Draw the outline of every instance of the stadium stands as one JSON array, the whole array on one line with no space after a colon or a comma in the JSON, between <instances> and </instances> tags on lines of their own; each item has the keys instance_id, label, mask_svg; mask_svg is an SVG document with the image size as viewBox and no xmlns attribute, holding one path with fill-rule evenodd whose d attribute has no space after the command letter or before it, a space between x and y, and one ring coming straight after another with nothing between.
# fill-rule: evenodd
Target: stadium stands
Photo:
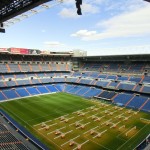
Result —
<instances>
[{"instance_id":1,"label":"stadium stands","mask_svg":"<svg viewBox=\"0 0 150 150\"><path fill-rule=\"evenodd\" d=\"M123 82L122 81L118 87L118 89L128 90L132 90L134 88L135 84L131 83Z\"/></svg>"},{"instance_id":2,"label":"stadium stands","mask_svg":"<svg viewBox=\"0 0 150 150\"><path fill-rule=\"evenodd\" d=\"M150 99L148 99L144 106L141 108L143 111L150 112Z\"/></svg>"},{"instance_id":3,"label":"stadium stands","mask_svg":"<svg viewBox=\"0 0 150 150\"><path fill-rule=\"evenodd\" d=\"M38 91L42 94L47 93L49 93L49 91L46 87L42 86L37 86Z\"/></svg>"},{"instance_id":4,"label":"stadium stands","mask_svg":"<svg viewBox=\"0 0 150 150\"><path fill-rule=\"evenodd\" d=\"M48 91L55 92L59 92L54 85L46 85L46 87L50 90Z\"/></svg>"},{"instance_id":5,"label":"stadium stands","mask_svg":"<svg viewBox=\"0 0 150 150\"><path fill-rule=\"evenodd\" d=\"M120 103L124 105L134 96L131 94L121 93L119 94L113 99L115 103Z\"/></svg>"},{"instance_id":6,"label":"stadium stands","mask_svg":"<svg viewBox=\"0 0 150 150\"><path fill-rule=\"evenodd\" d=\"M121 71L125 72L134 73L139 73L143 72L146 67L149 64L147 63L140 63L142 62L138 63L138 61L135 65L135 63L131 64L126 64L125 66L125 64L121 62L115 63L117 62L105 63L103 62L99 63L87 62L85 63L84 61L82 65L81 63L81 69L85 71L85 70L88 71L98 71L102 70L106 72L108 71L109 72L123 72ZM128 77L124 78L125 79Z\"/></svg>"},{"instance_id":7,"label":"stadium stands","mask_svg":"<svg viewBox=\"0 0 150 150\"><path fill-rule=\"evenodd\" d=\"M16 92L17 92L19 96L20 94L20 97L25 97L31 95L23 88L16 88Z\"/></svg>"},{"instance_id":8,"label":"stadium stands","mask_svg":"<svg viewBox=\"0 0 150 150\"><path fill-rule=\"evenodd\" d=\"M93 88L91 86L90 90L83 94L85 95L82 95L88 98L96 96L100 93L101 93L102 90L101 89Z\"/></svg>"},{"instance_id":9,"label":"stadium stands","mask_svg":"<svg viewBox=\"0 0 150 150\"><path fill-rule=\"evenodd\" d=\"M3 93L1 90L0 95L0 101L6 100L7 98Z\"/></svg>"},{"instance_id":10,"label":"stadium stands","mask_svg":"<svg viewBox=\"0 0 150 150\"><path fill-rule=\"evenodd\" d=\"M135 96L127 105L128 107L139 108L141 107L148 98L146 97L139 96Z\"/></svg>"},{"instance_id":11,"label":"stadium stands","mask_svg":"<svg viewBox=\"0 0 150 150\"><path fill-rule=\"evenodd\" d=\"M29 149L21 142L23 141L18 140L6 127L6 126L1 123L0 124L0 140L1 138L0 143L0 148L1 150L12 149L27 150Z\"/></svg>"},{"instance_id":12,"label":"stadium stands","mask_svg":"<svg viewBox=\"0 0 150 150\"><path fill-rule=\"evenodd\" d=\"M26 89L31 95L35 95L42 94L35 88L37 87L26 87Z\"/></svg>"},{"instance_id":13,"label":"stadium stands","mask_svg":"<svg viewBox=\"0 0 150 150\"><path fill-rule=\"evenodd\" d=\"M141 88L141 92L148 93L150 93L150 85L144 85L142 89Z\"/></svg>"},{"instance_id":14,"label":"stadium stands","mask_svg":"<svg viewBox=\"0 0 150 150\"><path fill-rule=\"evenodd\" d=\"M108 99L108 100L114 97L116 94L114 91L103 91L102 93L97 96L97 97L101 98Z\"/></svg>"},{"instance_id":15,"label":"stadium stands","mask_svg":"<svg viewBox=\"0 0 150 150\"><path fill-rule=\"evenodd\" d=\"M54 92L66 92L89 98L96 96L99 98L107 99L111 100L115 103L122 103L124 106L131 107L142 110L148 110L149 103L148 96L149 98L150 88L149 84L150 82L150 76L142 74L145 70L149 70L149 64L146 62L138 62L138 60L135 62L125 63L122 61L103 61L98 62L94 61L85 61L83 58L79 63L79 71L72 71L74 68L72 58L68 57L60 57L43 56L45 57L37 56L36 57L17 55L17 57L4 55L4 57L0 56L2 61L0 64L0 100L6 100L23 97L49 93ZM140 96L135 96L136 92ZM120 93L123 91L125 93ZM126 92L130 92L130 94Z\"/></svg>"},{"instance_id":16,"label":"stadium stands","mask_svg":"<svg viewBox=\"0 0 150 150\"><path fill-rule=\"evenodd\" d=\"M2 90L3 94L9 99L11 99L18 98L20 96L18 95L17 94L14 89L8 89L6 90Z\"/></svg>"}]
</instances>

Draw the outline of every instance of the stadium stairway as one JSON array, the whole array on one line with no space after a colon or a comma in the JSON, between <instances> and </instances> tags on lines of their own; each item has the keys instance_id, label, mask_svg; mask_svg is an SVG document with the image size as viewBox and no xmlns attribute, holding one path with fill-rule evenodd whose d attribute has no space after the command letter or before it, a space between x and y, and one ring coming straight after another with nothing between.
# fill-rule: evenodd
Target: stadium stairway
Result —
<instances>
[{"instance_id":1,"label":"stadium stairway","mask_svg":"<svg viewBox=\"0 0 150 150\"><path fill-rule=\"evenodd\" d=\"M115 103L120 103L124 105L131 99L133 98L133 95L130 94L120 93L113 99Z\"/></svg>"},{"instance_id":2,"label":"stadium stairway","mask_svg":"<svg viewBox=\"0 0 150 150\"><path fill-rule=\"evenodd\" d=\"M37 86L37 88L36 88L39 93L40 91L40 94L49 93L49 92L45 87L41 85L42 86Z\"/></svg>"},{"instance_id":3,"label":"stadium stairway","mask_svg":"<svg viewBox=\"0 0 150 150\"><path fill-rule=\"evenodd\" d=\"M142 105L139 109L140 110L147 104L150 99L148 98Z\"/></svg>"},{"instance_id":4,"label":"stadium stairway","mask_svg":"<svg viewBox=\"0 0 150 150\"><path fill-rule=\"evenodd\" d=\"M15 89L6 89L8 90L3 90L4 96L5 94L7 98L10 99L18 98L18 96L15 91Z\"/></svg>"},{"instance_id":5,"label":"stadium stairway","mask_svg":"<svg viewBox=\"0 0 150 150\"><path fill-rule=\"evenodd\" d=\"M60 92L62 92L64 88L64 84L57 84L55 85L54 85L56 89Z\"/></svg>"},{"instance_id":6,"label":"stadium stairway","mask_svg":"<svg viewBox=\"0 0 150 150\"><path fill-rule=\"evenodd\" d=\"M26 89L30 94L31 95L36 95L40 94L35 87L26 87Z\"/></svg>"},{"instance_id":7,"label":"stadium stairway","mask_svg":"<svg viewBox=\"0 0 150 150\"><path fill-rule=\"evenodd\" d=\"M135 94L125 105L125 108L136 96Z\"/></svg>"},{"instance_id":8,"label":"stadium stairway","mask_svg":"<svg viewBox=\"0 0 150 150\"><path fill-rule=\"evenodd\" d=\"M16 88L16 92L21 96L19 97L24 97L29 96L29 93L23 88Z\"/></svg>"},{"instance_id":9,"label":"stadium stairway","mask_svg":"<svg viewBox=\"0 0 150 150\"><path fill-rule=\"evenodd\" d=\"M150 98L141 109L142 110L148 112L150 112Z\"/></svg>"},{"instance_id":10,"label":"stadium stairway","mask_svg":"<svg viewBox=\"0 0 150 150\"><path fill-rule=\"evenodd\" d=\"M131 108L131 107L134 108L139 108L145 103L148 98L146 97L139 96L141 97L137 96L136 96L126 105Z\"/></svg>"},{"instance_id":11,"label":"stadium stairway","mask_svg":"<svg viewBox=\"0 0 150 150\"><path fill-rule=\"evenodd\" d=\"M74 93L78 95L81 96L85 93L91 88L89 87L85 87L81 88L77 93Z\"/></svg>"},{"instance_id":12,"label":"stadium stairway","mask_svg":"<svg viewBox=\"0 0 150 150\"><path fill-rule=\"evenodd\" d=\"M0 91L0 101L2 101L8 99L2 91Z\"/></svg>"},{"instance_id":13,"label":"stadium stairway","mask_svg":"<svg viewBox=\"0 0 150 150\"><path fill-rule=\"evenodd\" d=\"M91 91L91 86L86 92L81 94L81 96L86 96L87 93Z\"/></svg>"},{"instance_id":14,"label":"stadium stairway","mask_svg":"<svg viewBox=\"0 0 150 150\"><path fill-rule=\"evenodd\" d=\"M59 92L55 87L54 85L46 85L46 87L50 90L48 91L55 92Z\"/></svg>"}]
</instances>

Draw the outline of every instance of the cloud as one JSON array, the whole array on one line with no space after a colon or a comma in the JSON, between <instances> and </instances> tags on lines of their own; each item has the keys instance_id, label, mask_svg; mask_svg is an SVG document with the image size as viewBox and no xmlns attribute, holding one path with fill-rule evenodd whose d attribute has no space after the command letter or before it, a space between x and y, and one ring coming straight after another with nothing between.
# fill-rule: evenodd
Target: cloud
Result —
<instances>
[{"instance_id":1,"label":"cloud","mask_svg":"<svg viewBox=\"0 0 150 150\"><path fill-rule=\"evenodd\" d=\"M68 8L63 8L59 13L59 15L63 18L79 18L79 17L76 12L76 9Z\"/></svg>"},{"instance_id":2,"label":"cloud","mask_svg":"<svg viewBox=\"0 0 150 150\"><path fill-rule=\"evenodd\" d=\"M113 0L106 0L102 2L104 10L106 11L110 11L123 12L127 12L140 8L144 6L146 6L147 2L146 4L143 0L119 0L121 1L117 0L119 1Z\"/></svg>"},{"instance_id":3,"label":"cloud","mask_svg":"<svg viewBox=\"0 0 150 150\"><path fill-rule=\"evenodd\" d=\"M97 31L81 30L77 31L77 32L72 34L71 36L78 37L82 39L83 40L96 40L110 38L126 37L137 36L142 36L150 34L150 7L149 5L142 8L137 9L131 12L125 13L120 14L109 19L104 21L98 22L97 26L99 26L103 32L99 33Z\"/></svg>"},{"instance_id":4,"label":"cloud","mask_svg":"<svg viewBox=\"0 0 150 150\"><path fill-rule=\"evenodd\" d=\"M91 4L85 3L83 3L82 7L81 5L83 12L83 13L87 13L94 14L99 12L99 7L96 6Z\"/></svg>"},{"instance_id":5,"label":"cloud","mask_svg":"<svg viewBox=\"0 0 150 150\"><path fill-rule=\"evenodd\" d=\"M61 43L57 41L47 41L43 43L45 44L44 45L47 47L61 47L65 45L66 44Z\"/></svg>"},{"instance_id":6,"label":"cloud","mask_svg":"<svg viewBox=\"0 0 150 150\"><path fill-rule=\"evenodd\" d=\"M81 30L78 31L70 36L85 38L89 38L88 37L90 38L92 36L96 36L97 34L97 32L95 31Z\"/></svg>"}]
</instances>

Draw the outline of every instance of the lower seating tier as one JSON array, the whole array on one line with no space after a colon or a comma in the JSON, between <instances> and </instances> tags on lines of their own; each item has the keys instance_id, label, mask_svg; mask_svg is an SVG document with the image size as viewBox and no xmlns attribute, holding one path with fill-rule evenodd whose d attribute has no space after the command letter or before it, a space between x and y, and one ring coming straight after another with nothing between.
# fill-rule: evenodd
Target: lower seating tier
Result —
<instances>
[{"instance_id":1,"label":"lower seating tier","mask_svg":"<svg viewBox=\"0 0 150 150\"><path fill-rule=\"evenodd\" d=\"M32 96L42 94L46 94L56 92L66 92L68 93L77 95L82 96L87 98L98 97L101 99L108 99L108 100L118 104L120 104L128 107L137 109L145 111L150 112L150 100L148 97L144 96L131 94L125 93L120 93L112 91L103 90L95 87L82 85L77 85L71 84L73 85L60 83L58 84L53 84L39 85L22 87L18 87L14 88L4 89L0 91L0 101L2 101L14 99L19 99L23 97Z\"/></svg>"}]
</instances>

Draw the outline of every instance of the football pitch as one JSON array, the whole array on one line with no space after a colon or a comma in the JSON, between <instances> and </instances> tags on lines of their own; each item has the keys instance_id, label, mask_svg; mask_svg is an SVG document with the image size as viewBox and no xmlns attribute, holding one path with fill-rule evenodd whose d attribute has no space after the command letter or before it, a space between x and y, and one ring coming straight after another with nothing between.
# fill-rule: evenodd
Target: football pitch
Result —
<instances>
[{"instance_id":1,"label":"football pitch","mask_svg":"<svg viewBox=\"0 0 150 150\"><path fill-rule=\"evenodd\" d=\"M65 93L54 93L56 94L51 94L31 97L15 100L0 103L0 108L4 110L13 118L19 123L26 128L51 149L54 150L75 150L79 149L84 150L131 150L135 148L150 132L150 114L142 112L135 111L121 107L116 106L111 104L104 101L96 100L88 100L78 96L72 95Z\"/></svg>"}]
</instances>

